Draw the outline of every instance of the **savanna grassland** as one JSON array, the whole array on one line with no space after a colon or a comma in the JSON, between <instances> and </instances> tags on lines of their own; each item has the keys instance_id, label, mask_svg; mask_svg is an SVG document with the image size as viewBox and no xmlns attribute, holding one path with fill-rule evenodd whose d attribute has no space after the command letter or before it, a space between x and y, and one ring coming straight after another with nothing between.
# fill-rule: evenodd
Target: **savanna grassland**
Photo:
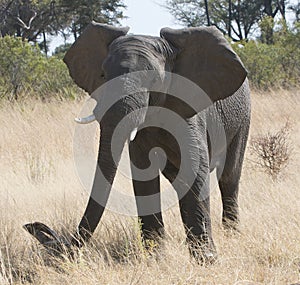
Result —
<instances>
[{"instance_id":1,"label":"savanna grassland","mask_svg":"<svg viewBox=\"0 0 300 285\"><path fill-rule=\"evenodd\" d=\"M253 110L250 139L260 134L277 131L289 121L290 134L288 138L292 152L287 165L280 173L277 180L273 180L255 164L257 158L247 150L240 190L240 210L241 222L239 234L232 234L224 231L221 224L221 203L218 189L212 191L212 209L213 233L219 256L215 265L201 266L190 258L185 242L184 231L177 206L164 213L167 231L167 238L163 243L159 254L150 254L143 249L138 233L138 224L135 218L128 217L112 212L106 211L92 241L71 260L67 256L60 258L50 257L45 251L21 226L26 223L37 221L43 222L61 233L73 233L84 210L88 195L78 179L73 158L73 135L75 126L74 119L81 109L83 102L60 102L44 103L35 101L19 104L2 103L0 113L0 284L291 284L300 282L300 179L299 171L300 161L300 91L280 91L254 92L252 99ZM123 183L122 187L127 187L127 191L132 191L130 182L117 179L116 183ZM164 188L167 182L163 181Z\"/></svg>"}]
</instances>

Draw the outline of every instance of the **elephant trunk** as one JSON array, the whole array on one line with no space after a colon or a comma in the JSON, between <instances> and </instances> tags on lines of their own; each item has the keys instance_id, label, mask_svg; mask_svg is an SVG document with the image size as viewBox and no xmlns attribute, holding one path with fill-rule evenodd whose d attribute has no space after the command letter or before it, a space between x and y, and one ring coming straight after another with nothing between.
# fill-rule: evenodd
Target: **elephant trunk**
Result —
<instances>
[{"instance_id":1,"label":"elephant trunk","mask_svg":"<svg viewBox=\"0 0 300 285\"><path fill-rule=\"evenodd\" d=\"M105 208L113 182L121 155L121 150L118 154L114 153L114 158L112 155L111 146L112 134L105 131L101 129L101 135L99 148L99 152L94 180L91 192L87 206L78 228L78 231L73 238L72 243L80 247L84 242L88 241L91 236L96 228L101 218ZM119 144L120 149L124 145L125 141Z\"/></svg>"},{"instance_id":2,"label":"elephant trunk","mask_svg":"<svg viewBox=\"0 0 300 285\"><path fill-rule=\"evenodd\" d=\"M149 96L149 92L141 92L139 93L122 99L110 108L110 109L104 116L100 122L101 133L99 151L96 171L93 185L89 200L84 214L79 225L78 230L71 243L80 247L84 242L89 240L100 220L107 203L111 189L124 146L127 139L133 140L137 132L137 127L143 123L146 115ZM136 102L136 96L139 96L140 100ZM122 120L126 117L126 120Z\"/></svg>"}]
</instances>

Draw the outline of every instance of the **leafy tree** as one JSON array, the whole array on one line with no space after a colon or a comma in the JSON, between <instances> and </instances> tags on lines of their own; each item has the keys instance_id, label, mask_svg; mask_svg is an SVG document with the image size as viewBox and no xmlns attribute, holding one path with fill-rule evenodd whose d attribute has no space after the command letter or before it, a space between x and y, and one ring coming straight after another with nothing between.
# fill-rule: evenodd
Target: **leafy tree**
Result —
<instances>
[{"instance_id":1,"label":"leafy tree","mask_svg":"<svg viewBox=\"0 0 300 285\"><path fill-rule=\"evenodd\" d=\"M223 33L229 35L233 40L237 40L239 41L248 39L255 26L258 22L261 16L262 10L261 6L261 2L256 0L242 0L244 1L236 0L229 1L227 0L223 0L219 1L215 0L210 2L211 11L212 11L211 15L212 21L216 27L218 27Z\"/></svg>"},{"instance_id":2,"label":"leafy tree","mask_svg":"<svg viewBox=\"0 0 300 285\"><path fill-rule=\"evenodd\" d=\"M35 43L42 38L42 47L47 55L47 40L46 35L56 33L60 26L55 13L55 0L49 0L36 1L32 0L2 0L0 6L0 13L1 17L0 24L1 35L3 36L7 35L21 37L23 40L27 40Z\"/></svg>"},{"instance_id":3,"label":"leafy tree","mask_svg":"<svg viewBox=\"0 0 300 285\"><path fill-rule=\"evenodd\" d=\"M298 0L298 3L296 3L292 5L289 6L289 9L294 12L296 20L296 22L300 22L300 1Z\"/></svg>"},{"instance_id":4,"label":"leafy tree","mask_svg":"<svg viewBox=\"0 0 300 285\"><path fill-rule=\"evenodd\" d=\"M119 24L120 19L124 18L123 10L126 6L124 5L122 0L59 0L58 5L65 16L67 22L67 26L69 31L73 35L75 40L82 32L87 25L93 20L102 23L115 24Z\"/></svg>"},{"instance_id":5,"label":"leafy tree","mask_svg":"<svg viewBox=\"0 0 300 285\"><path fill-rule=\"evenodd\" d=\"M278 48L273 45L269 45L261 43L252 40L242 46L240 44L236 44L233 46L235 50L239 55L241 59L245 65L248 71L248 77L251 83L256 87L260 89L264 89L281 83L281 74L280 67L278 64Z\"/></svg>"},{"instance_id":6,"label":"leafy tree","mask_svg":"<svg viewBox=\"0 0 300 285\"><path fill-rule=\"evenodd\" d=\"M262 2L255 0L213 0L209 1L195 0L168 0L166 3L166 7L178 22L187 26L213 25L219 28L224 33L225 33L235 40L248 39L252 29L261 17L262 9Z\"/></svg>"},{"instance_id":7,"label":"leafy tree","mask_svg":"<svg viewBox=\"0 0 300 285\"><path fill-rule=\"evenodd\" d=\"M207 16L205 10L205 4L203 1L199 0L167 0L165 5L164 5L174 17L177 21L179 23L185 25L183 26L192 27L199 26L208 24L207 23ZM208 7L207 5L207 9L208 11Z\"/></svg>"},{"instance_id":8,"label":"leafy tree","mask_svg":"<svg viewBox=\"0 0 300 285\"><path fill-rule=\"evenodd\" d=\"M25 98L27 96L35 97L45 99L55 96L64 97L75 97L75 93L82 94L74 84L68 73L67 68L63 62L55 57L47 58L42 54L38 46L30 44L20 38L6 36L1 38L0 39L0 98L6 98L10 100L17 100Z\"/></svg>"},{"instance_id":9,"label":"leafy tree","mask_svg":"<svg viewBox=\"0 0 300 285\"><path fill-rule=\"evenodd\" d=\"M284 20L285 20L286 6L286 2L288 1L282 0L264 0L263 3L264 11L263 9L264 14L262 18L262 20L260 24L261 34L261 40L265 43L269 44L273 44L273 37L275 24L274 20L279 11Z\"/></svg>"},{"instance_id":10,"label":"leafy tree","mask_svg":"<svg viewBox=\"0 0 300 285\"><path fill-rule=\"evenodd\" d=\"M272 43L275 16L280 13L283 19L285 19L287 0L212 0L208 1L196 0L167 0L165 6L175 18L180 23L186 26L190 26L213 25L217 27L225 34L226 34L234 40L248 40L251 34L259 24L261 20L265 20L261 26L264 37L267 43Z\"/></svg>"},{"instance_id":11,"label":"leafy tree","mask_svg":"<svg viewBox=\"0 0 300 285\"><path fill-rule=\"evenodd\" d=\"M265 89L271 87L282 87L287 88L299 86L300 70L300 26L295 25L295 28L289 28L282 19L274 33L274 41L272 45L252 40L243 44L237 43L232 46L234 48L241 58L249 72L249 79L254 86L260 89Z\"/></svg>"},{"instance_id":12,"label":"leafy tree","mask_svg":"<svg viewBox=\"0 0 300 285\"><path fill-rule=\"evenodd\" d=\"M66 38L70 31L76 39L89 22L95 20L103 23L118 24L120 19L124 17L122 11L125 7L121 0L35 0L0 0L0 30L2 36L8 35L13 36L17 36L32 42L41 42L41 46L46 54L48 50L47 45L47 35L51 35L60 33Z\"/></svg>"},{"instance_id":13,"label":"leafy tree","mask_svg":"<svg viewBox=\"0 0 300 285\"><path fill-rule=\"evenodd\" d=\"M30 45L25 42L22 42L19 38L7 37L0 38L0 71L1 89L2 97L6 94L11 99L17 99L21 91L27 88L27 86L34 82L37 78L36 77L37 72L42 66L44 62L44 58L41 56L39 48Z\"/></svg>"},{"instance_id":14,"label":"leafy tree","mask_svg":"<svg viewBox=\"0 0 300 285\"><path fill-rule=\"evenodd\" d=\"M53 55L54 56L60 59L63 59L64 56L71 46L73 44L69 43L66 43L61 45L57 47L56 47L54 52Z\"/></svg>"},{"instance_id":15,"label":"leafy tree","mask_svg":"<svg viewBox=\"0 0 300 285\"><path fill-rule=\"evenodd\" d=\"M264 0L263 3L264 9L264 13L268 16L274 18L277 14L279 11L280 13L285 20L286 6L286 0Z\"/></svg>"},{"instance_id":16,"label":"leafy tree","mask_svg":"<svg viewBox=\"0 0 300 285\"><path fill-rule=\"evenodd\" d=\"M279 24L279 28L276 29L274 33L274 45L281 47L279 50L279 65L281 66L283 75L283 80L282 85L286 86L290 85L295 86L299 85L300 71L300 26L297 22L292 28L289 28L285 21L280 20Z\"/></svg>"}]
</instances>

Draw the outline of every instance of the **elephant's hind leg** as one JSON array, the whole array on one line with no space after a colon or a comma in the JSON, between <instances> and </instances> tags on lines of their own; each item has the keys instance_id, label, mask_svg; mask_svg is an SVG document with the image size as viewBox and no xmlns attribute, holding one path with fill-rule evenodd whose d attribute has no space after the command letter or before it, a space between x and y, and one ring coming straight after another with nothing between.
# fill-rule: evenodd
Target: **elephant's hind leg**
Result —
<instances>
[{"instance_id":1,"label":"elephant's hind leg","mask_svg":"<svg viewBox=\"0 0 300 285\"><path fill-rule=\"evenodd\" d=\"M143 145L141 147L142 134L138 133L136 139L130 143L129 149L132 166L133 184L137 207L138 214L140 221L144 240L154 239L158 237L162 237L164 234L164 226L162 218L161 207L160 186L159 171L158 164L156 168L155 162L152 161L152 169L144 178L143 175L139 178L138 170L144 173L150 167L151 163L149 159L149 155L150 147L148 148ZM152 179L147 179L148 174Z\"/></svg>"},{"instance_id":2,"label":"elephant's hind leg","mask_svg":"<svg viewBox=\"0 0 300 285\"><path fill-rule=\"evenodd\" d=\"M222 174L218 173L219 180L219 187L221 192L223 208L223 213L222 220L224 228L229 229L236 229L239 221L238 201L239 185L244 157L248 134L249 130L248 126L243 126L234 138L230 144L227 149L226 160ZM220 169L217 169L219 173Z\"/></svg>"}]
</instances>

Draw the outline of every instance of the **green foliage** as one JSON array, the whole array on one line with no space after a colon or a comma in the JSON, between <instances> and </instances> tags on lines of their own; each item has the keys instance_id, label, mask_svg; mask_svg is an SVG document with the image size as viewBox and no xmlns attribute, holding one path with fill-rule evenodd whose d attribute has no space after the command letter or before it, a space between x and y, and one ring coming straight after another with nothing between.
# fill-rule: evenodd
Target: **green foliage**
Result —
<instances>
[{"instance_id":1,"label":"green foliage","mask_svg":"<svg viewBox=\"0 0 300 285\"><path fill-rule=\"evenodd\" d=\"M300 12L299 5L287 6L290 1L284 0L269 0L263 1L249 0L214 0L208 1L208 11L205 10L204 0L167 0L165 6L178 22L186 26L199 26L207 24L207 13L209 14L210 22L226 35L230 39L238 42L232 45L241 58L249 72L249 76L250 80L255 87L266 89L270 87L279 87L290 88L288 87L299 85L300 73L300 31L299 16ZM288 27L285 19L286 9L287 8L293 11L296 19L293 28ZM280 13L281 19L279 23L273 19ZM254 34L259 37L255 40L249 40ZM260 34L256 32L260 30Z\"/></svg>"},{"instance_id":2,"label":"green foliage","mask_svg":"<svg viewBox=\"0 0 300 285\"><path fill-rule=\"evenodd\" d=\"M299 85L300 73L300 24L296 24L294 28L291 30L286 26L284 22L282 24L282 28L275 32L274 38L275 42L275 45L280 47L279 64L280 62L281 71L283 74L283 83L282 81L283 86L287 86L292 85L294 86Z\"/></svg>"},{"instance_id":3,"label":"green foliage","mask_svg":"<svg viewBox=\"0 0 300 285\"><path fill-rule=\"evenodd\" d=\"M54 52L53 55L60 59L63 59L64 56L68 50L71 46L73 44L69 43L66 43L61 45L57 47L56 47Z\"/></svg>"},{"instance_id":4,"label":"green foliage","mask_svg":"<svg viewBox=\"0 0 300 285\"><path fill-rule=\"evenodd\" d=\"M269 16L264 16L259 23L259 26L261 31L260 40L264 43L271 44L275 43L273 41L273 32L275 24L274 19L273 17Z\"/></svg>"},{"instance_id":5,"label":"green foliage","mask_svg":"<svg viewBox=\"0 0 300 285\"><path fill-rule=\"evenodd\" d=\"M165 8L166 8L177 21L179 23L185 25L183 26L192 27L199 26L207 24L206 19L204 1L198 0L166 0Z\"/></svg>"},{"instance_id":6,"label":"green foliage","mask_svg":"<svg viewBox=\"0 0 300 285\"><path fill-rule=\"evenodd\" d=\"M0 35L5 36L5 35L21 37L31 42L42 42L41 45L46 54L48 50L48 46L47 35L53 35L62 34L65 38L72 34L76 39L88 24L93 20L103 23L114 24L119 24L119 20L124 18L123 11L126 6L123 4L122 0L37 0L0 0Z\"/></svg>"},{"instance_id":7,"label":"green foliage","mask_svg":"<svg viewBox=\"0 0 300 285\"><path fill-rule=\"evenodd\" d=\"M61 10L65 18L66 25L71 33L73 34L75 39L79 36L87 25L93 20L101 23L114 24L120 24L119 20L124 18L123 9L126 8L122 0L58 0L58 6Z\"/></svg>"},{"instance_id":8,"label":"green foliage","mask_svg":"<svg viewBox=\"0 0 300 285\"><path fill-rule=\"evenodd\" d=\"M0 28L2 35L6 35L15 36L21 37L30 41L36 42L38 38L43 32L50 33L55 33L61 27L58 22L58 20L55 9L55 1L51 0L25 0L19 1L9 0L5 0L0 2L0 14L3 18L3 21L0 20Z\"/></svg>"},{"instance_id":9,"label":"green foliage","mask_svg":"<svg viewBox=\"0 0 300 285\"><path fill-rule=\"evenodd\" d=\"M286 4L293 1L281 0L212 0L208 1L200 0L166 0L165 8L167 8L172 15L179 23L189 27L193 26L210 25L216 26L216 27L235 41L244 40L248 40L255 34L257 35L257 29L261 20L263 20L261 24L263 29L262 32L266 38L268 43L272 43L272 33L274 26L270 25L272 21L266 19L270 18L273 20L279 13L284 20L286 17ZM299 16L299 6L293 6L288 9L292 9L297 17L297 12ZM208 9L204 6L207 2ZM207 19L209 18L210 20L208 25ZM264 19L265 15L268 17Z\"/></svg>"},{"instance_id":10,"label":"green foliage","mask_svg":"<svg viewBox=\"0 0 300 285\"><path fill-rule=\"evenodd\" d=\"M48 59L43 55L38 47L32 45L27 42L17 38L7 36L0 39L0 97L9 99L10 100L18 100L29 96L33 96L45 100L55 96L62 98L77 97L73 94L77 93L82 94L73 83L70 77L66 66L61 60L55 57L52 57Z\"/></svg>"},{"instance_id":11,"label":"green foliage","mask_svg":"<svg viewBox=\"0 0 300 285\"><path fill-rule=\"evenodd\" d=\"M233 47L244 63L249 72L249 79L255 87L262 89L273 87L282 87L287 88L299 85L300 71L300 29L296 27L291 30L284 24L281 28L274 33L274 44L270 45L256 41L250 41L246 43L235 43Z\"/></svg>"},{"instance_id":12,"label":"green foliage","mask_svg":"<svg viewBox=\"0 0 300 285\"><path fill-rule=\"evenodd\" d=\"M229 0L213 0L209 2L210 8L211 20L213 24L217 27L225 34L226 34L234 40L239 40L248 39L253 32L258 22L262 15L263 5L262 1L252 0L231 0L231 9L229 14Z\"/></svg>"},{"instance_id":13,"label":"green foliage","mask_svg":"<svg viewBox=\"0 0 300 285\"><path fill-rule=\"evenodd\" d=\"M256 87L261 88L267 88L281 81L278 63L279 52L276 46L255 42L257 41L251 41L247 43L245 43L241 48L241 44L234 44L234 49L239 55L241 59L245 65L249 73L248 76L250 80Z\"/></svg>"}]
</instances>

